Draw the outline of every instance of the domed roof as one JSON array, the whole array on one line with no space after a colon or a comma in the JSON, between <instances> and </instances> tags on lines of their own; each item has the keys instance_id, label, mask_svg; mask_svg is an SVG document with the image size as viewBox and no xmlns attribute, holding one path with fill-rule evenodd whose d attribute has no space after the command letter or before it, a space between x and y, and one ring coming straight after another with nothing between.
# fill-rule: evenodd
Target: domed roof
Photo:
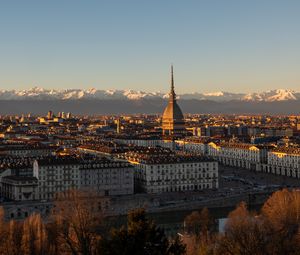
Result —
<instances>
[{"instance_id":1,"label":"domed roof","mask_svg":"<svg viewBox=\"0 0 300 255\"><path fill-rule=\"evenodd\" d=\"M184 118L183 114L181 110L176 101L173 101L169 100L168 104L163 113L163 117L162 115L163 120L166 119L168 119L168 122L171 119L175 121L173 122L183 122Z\"/></svg>"}]
</instances>

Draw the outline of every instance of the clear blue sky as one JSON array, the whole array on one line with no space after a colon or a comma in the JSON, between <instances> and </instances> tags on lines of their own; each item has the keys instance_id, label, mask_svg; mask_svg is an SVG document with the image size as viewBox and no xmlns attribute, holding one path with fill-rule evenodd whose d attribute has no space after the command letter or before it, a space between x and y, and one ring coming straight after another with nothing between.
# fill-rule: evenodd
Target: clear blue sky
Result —
<instances>
[{"instance_id":1,"label":"clear blue sky","mask_svg":"<svg viewBox=\"0 0 300 255\"><path fill-rule=\"evenodd\" d=\"M0 89L24 89L36 86L48 88L69 88L132 89L148 91L168 91L170 63L174 64L176 89L178 93L197 91L201 92L218 91L246 92L259 91L276 88L288 88L300 91L300 0L294 0L135 0L96 0L51 0L47 1L37 0L10 0L0 2Z\"/></svg>"}]
</instances>

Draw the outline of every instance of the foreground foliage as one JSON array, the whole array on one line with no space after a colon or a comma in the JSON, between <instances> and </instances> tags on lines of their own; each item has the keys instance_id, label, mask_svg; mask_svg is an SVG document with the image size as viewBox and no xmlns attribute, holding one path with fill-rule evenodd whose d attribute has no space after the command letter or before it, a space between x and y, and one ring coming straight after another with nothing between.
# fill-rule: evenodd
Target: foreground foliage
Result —
<instances>
[{"instance_id":1,"label":"foreground foliage","mask_svg":"<svg viewBox=\"0 0 300 255\"><path fill-rule=\"evenodd\" d=\"M109 233L104 234L100 231L103 221L103 217L99 208L99 200L91 194L83 194L76 191L69 191L62 194L57 200L51 217L45 222L38 213L30 216L23 221L16 221L12 220L8 222L4 221L4 213L2 207L0 211L0 254L15 255L66 255L70 254L75 255L146 255L180 255L185 254L185 246L177 237L173 240L168 239L163 230L157 227L155 223L147 219L144 209L139 209L128 213L127 226L124 226L119 229L114 229Z\"/></svg>"},{"instance_id":2,"label":"foreground foliage","mask_svg":"<svg viewBox=\"0 0 300 255\"><path fill-rule=\"evenodd\" d=\"M229 214L224 233L218 233L215 228L214 221L206 208L199 212L194 212L185 218L185 231L180 238L169 239L162 230L152 221L147 218L144 209L140 209L129 212L126 225L109 231L101 231L101 227L105 221L101 213L98 198L88 193L88 199L75 191L64 193L57 200L51 217L44 221L39 214L34 214L22 221L4 221L4 210L0 207L0 254L15 255L70 255L181 255L185 254L194 255L300 255L300 191L296 190L291 191L283 190L274 193L266 202L259 213L249 211L245 203L241 203Z\"/></svg>"},{"instance_id":3,"label":"foreground foliage","mask_svg":"<svg viewBox=\"0 0 300 255\"><path fill-rule=\"evenodd\" d=\"M197 218L195 213L187 217L187 220L194 219L193 226L201 226L194 229L188 229L186 237L184 241L187 245L188 254L193 254L197 255L202 254L231 255L300 255L300 191L296 190L291 191L285 190L275 192L265 203L262 208L260 213L250 212L244 202L240 203L235 210L230 213L227 220L224 233L217 233L213 229L209 229L203 222L209 222L207 214L199 213Z\"/></svg>"}]
</instances>

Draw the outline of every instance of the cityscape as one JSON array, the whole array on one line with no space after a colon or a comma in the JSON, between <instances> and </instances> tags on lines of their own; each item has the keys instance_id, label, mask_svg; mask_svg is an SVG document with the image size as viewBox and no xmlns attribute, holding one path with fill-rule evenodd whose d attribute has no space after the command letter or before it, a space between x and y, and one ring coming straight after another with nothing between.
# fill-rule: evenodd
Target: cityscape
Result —
<instances>
[{"instance_id":1,"label":"cityscape","mask_svg":"<svg viewBox=\"0 0 300 255\"><path fill-rule=\"evenodd\" d=\"M217 228L222 228L228 208L234 208L240 201L245 201L249 207L256 208L260 207L272 193L282 189L299 188L300 168L300 116L238 115L184 114L176 97L173 66L171 70L169 98L162 114L77 116L70 112L62 112L54 113L50 110L42 116L23 115L19 116L1 116L1 198L5 220L23 220L33 214L38 214L45 218L49 217L61 193L76 190L86 192L93 192L93 196L101 198L99 205L103 217L113 218L123 216L133 209L143 208L156 217L162 214L180 211L185 215L194 210L208 207L220 216L215 223ZM184 217L180 216L161 223L169 234L184 233Z\"/></svg>"},{"instance_id":2,"label":"cityscape","mask_svg":"<svg viewBox=\"0 0 300 255\"><path fill-rule=\"evenodd\" d=\"M300 255L300 132L299 47L300 39L298 31L300 4L289 0L285 4L278 1L254 2L250 3L231 0L226 3L209 3L204 1L152 3L110 3L98 2L82 3L75 1L40 3L30 0L27 5L5 3L0 11L0 25L3 29L0 68L0 254L15 255L244 255Z\"/></svg>"}]
</instances>

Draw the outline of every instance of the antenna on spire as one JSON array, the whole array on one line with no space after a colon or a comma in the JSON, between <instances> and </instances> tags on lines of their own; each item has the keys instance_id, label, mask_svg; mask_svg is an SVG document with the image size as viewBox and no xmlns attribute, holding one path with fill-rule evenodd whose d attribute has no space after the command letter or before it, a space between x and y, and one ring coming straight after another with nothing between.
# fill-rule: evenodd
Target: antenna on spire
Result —
<instances>
[{"instance_id":1,"label":"antenna on spire","mask_svg":"<svg viewBox=\"0 0 300 255\"><path fill-rule=\"evenodd\" d=\"M176 98L176 96L174 86L174 80L173 67L173 63L171 66L171 88L170 95L170 99L175 100Z\"/></svg>"}]
</instances>

